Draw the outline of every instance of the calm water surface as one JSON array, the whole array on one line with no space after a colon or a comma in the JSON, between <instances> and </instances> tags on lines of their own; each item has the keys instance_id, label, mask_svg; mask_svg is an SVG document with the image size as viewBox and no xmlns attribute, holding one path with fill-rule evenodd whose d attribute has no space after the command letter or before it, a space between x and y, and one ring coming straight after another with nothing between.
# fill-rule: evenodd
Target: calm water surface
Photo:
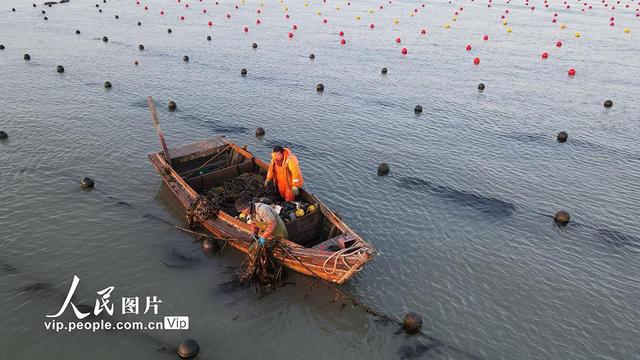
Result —
<instances>
[{"instance_id":1,"label":"calm water surface","mask_svg":"<svg viewBox=\"0 0 640 360\"><path fill-rule=\"evenodd\" d=\"M640 63L638 5L624 0L615 11L596 1L588 12L575 0L567 11L561 1L552 0L548 9L541 1L523 2L429 1L423 10L420 2L326 1L257 2L205 1L109 1L96 8L94 2L78 0L49 8L26 1L3 0L0 8L0 110L0 127L10 138L0 142L0 358L53 359L176 358L170 351L156 351L192 336L200 342L202 359L341 358L376 359L410 358L441 359L640 359L640 172L639 123ZM380 249L381 255L342 288L364 302L396 317L413 310L425 316L425 332L447 344L431 350L427 339L407 336L356 309L332 303L333 293L320 287L305 298L312 280L292 273L288 280L295 283L261 299L252 291L222 288L244 256L229 248L221 255L205 256L191 238L152 217L183 223L182 210L163 185L145 156L159 148L144 99L151 94L159 104L161 122L170 145L184 144L223 133L265 159L274 144L289 145L300 159L308 188L341 213L348 224ZM58 310L75 273L81 278L76 301L92 305L96 291L114 284L114 296L159 296L161 314L191 316L189 331L54 333L44 329L45 316ZM572 223L561 229L549 217L562 208L572 213ZM87 175L97 180L94 192L82 192L77 182ZM383 160L392 166L389 177L377 177L376 168ZM568 131L569 141L561 145L554 140L558 131ZM268 136L258 140L252 135L257 125L265 128ZM506 9L512 33L508 33L500 18ZM175 114L165 111L169 99L179 104ZM286 36L295 22L299 27L292 40ZM601 106L606 98L615 101L610 110ZM338 31L345 31L346 46L340 45ZM419 116L412 111L418 103L425 109ZM315 92L317 82L325 85L324 94ZM464 9L454 22L451 18L461 5ZM576 68L577 76L568 78L567 69ZM477 83L484 82L487 90L478 93ZM102 86L106 80L114 85L108 92ZM55 73L58 64L65 66L64 74Z\"/></svg>"}]
</instances>

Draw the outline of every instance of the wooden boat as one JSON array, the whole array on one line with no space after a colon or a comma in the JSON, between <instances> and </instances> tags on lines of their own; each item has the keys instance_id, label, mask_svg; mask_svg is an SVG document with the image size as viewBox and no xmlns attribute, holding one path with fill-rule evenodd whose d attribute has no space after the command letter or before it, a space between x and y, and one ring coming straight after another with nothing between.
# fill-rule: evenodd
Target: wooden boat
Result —
<instances>
[{"instance_id":1,"label":"wooden boat","mask_svg":"<svg viewBox=\"0 0 640 360\"><path fill-rule=\"evenodd\" d=\"M374 246L366 242L322 202L315 196L301 189L299 197L305 202L318 205L318 210L286 223L289 239L280 240L287 250L274 249L274 255L287 268L306 275L318 277L337 284L341 284L347 281L377 254ZM151 99L150 106L163 150L149 155L149 159L164 182L185 209L189 209L205 191L241 174L250 173L265 175L269 165L242 148L222 136L170 149L168 149L158 123ZM251 226L230 214L220 210L215 217L207 219L197 219L201 226L216 237L235 239L228 244L243 252L247 253L254 240ZM193 176L194 170L199 170Z\"/></svg>"}]
</instances>

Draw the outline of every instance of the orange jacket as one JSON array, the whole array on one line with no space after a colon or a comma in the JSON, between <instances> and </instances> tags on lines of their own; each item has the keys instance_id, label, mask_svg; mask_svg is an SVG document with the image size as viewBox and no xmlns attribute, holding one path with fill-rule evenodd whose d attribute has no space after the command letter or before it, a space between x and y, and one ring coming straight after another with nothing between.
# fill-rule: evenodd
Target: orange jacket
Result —
<instances>
[{"instance_id":1,"label":"orange jacket","mask_svg":"<svg viewBox=\"0 0 640 360\"><path fill-rule=\"evenodd\" d=\"M285 201L293 201L295 197L292 191L292 187L302 187L304 181L300 170L298 161L289 148L284 148L284 157L281 165L278 165L275 157L275 153L272 153L272 157L269 166L266 178L268 180L274 180L281 196L283 197Z\"/></svg>"}]
</instances>

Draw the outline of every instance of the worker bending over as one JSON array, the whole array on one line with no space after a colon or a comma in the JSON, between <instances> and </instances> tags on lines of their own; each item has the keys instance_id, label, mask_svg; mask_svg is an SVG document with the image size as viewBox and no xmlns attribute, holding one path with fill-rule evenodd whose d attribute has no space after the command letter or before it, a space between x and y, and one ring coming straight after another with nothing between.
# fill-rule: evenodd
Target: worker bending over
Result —
<instances>
[{"instance_id":1,"label":"worker bending over","mask_svg":"<svg viewBox=\"0 0 640 360\"><path fill-rule=\"evenodd\" d=\"M303 184L303 179L296 156L292 153L290 149L276 146L273 150L264 186L267 187L270 181L274 181L281 197L286 201L293 201L299 194L299 189Z\"/></svg>"},{"instance_id":2,"label":"worker bending over","mask_svg":"<svg viewBox=\"0 0 640 360\"><path fill-rule=\"evenodd\" d=\"M258 202L254 203L247 199L240 198L235 203L235 207L237 211L245 216L250 215L256 227L254 231L258 232L260 245L265 245L266 241L273 239L279 240L288 237L287 230L283 221L274 209L270 206L266 204Z\"/></svg>"}]
</instances>

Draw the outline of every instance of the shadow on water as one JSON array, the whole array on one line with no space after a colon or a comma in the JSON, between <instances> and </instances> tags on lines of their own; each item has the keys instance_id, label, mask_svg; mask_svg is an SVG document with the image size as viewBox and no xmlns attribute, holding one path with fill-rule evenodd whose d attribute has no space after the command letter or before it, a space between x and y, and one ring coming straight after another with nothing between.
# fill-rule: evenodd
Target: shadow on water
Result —
<instances>
[{"instance_id":1,"label":"shadow on water","mask_svg":"<svg viewBox=\"0 0 640 360\"><path fill-rule=\"evenodd\" d=\"M616 230L599 228L600 229L595 229L597 237L612 247L624 249L628 251L636 253L640 253L640 237L635 236L624 233Z\"/></svg>"},{"instance_id":2,"label":"shadow on water","mask_svg":"<svg viewBox=\"0 0 640 360\"><path fill-rule=\"evenodd\" d=\"M431 342L427 344L420 343L415 345L404 345L399 348L398 351L399 358L404 360L429 358L436 354L442 354L442 344L435 342Z\"/></svg>"},{"instance_id":3,"label":"shadow on water","mask_svg":"<svg viewBox=\"0 0 640 360\"><path fill-rule=\"evenodd\" d=\"M496 198L480 195L470 192L453 188L447 186L435 184L426 180L414 177L401 177L398 181L398 186L402 188L413 190L424 191L428 193L454 202L460 205L466 206L480 212L497 217L507 217L512 215L516 209L514 204Z\"/></svg>"}]
</instances>

